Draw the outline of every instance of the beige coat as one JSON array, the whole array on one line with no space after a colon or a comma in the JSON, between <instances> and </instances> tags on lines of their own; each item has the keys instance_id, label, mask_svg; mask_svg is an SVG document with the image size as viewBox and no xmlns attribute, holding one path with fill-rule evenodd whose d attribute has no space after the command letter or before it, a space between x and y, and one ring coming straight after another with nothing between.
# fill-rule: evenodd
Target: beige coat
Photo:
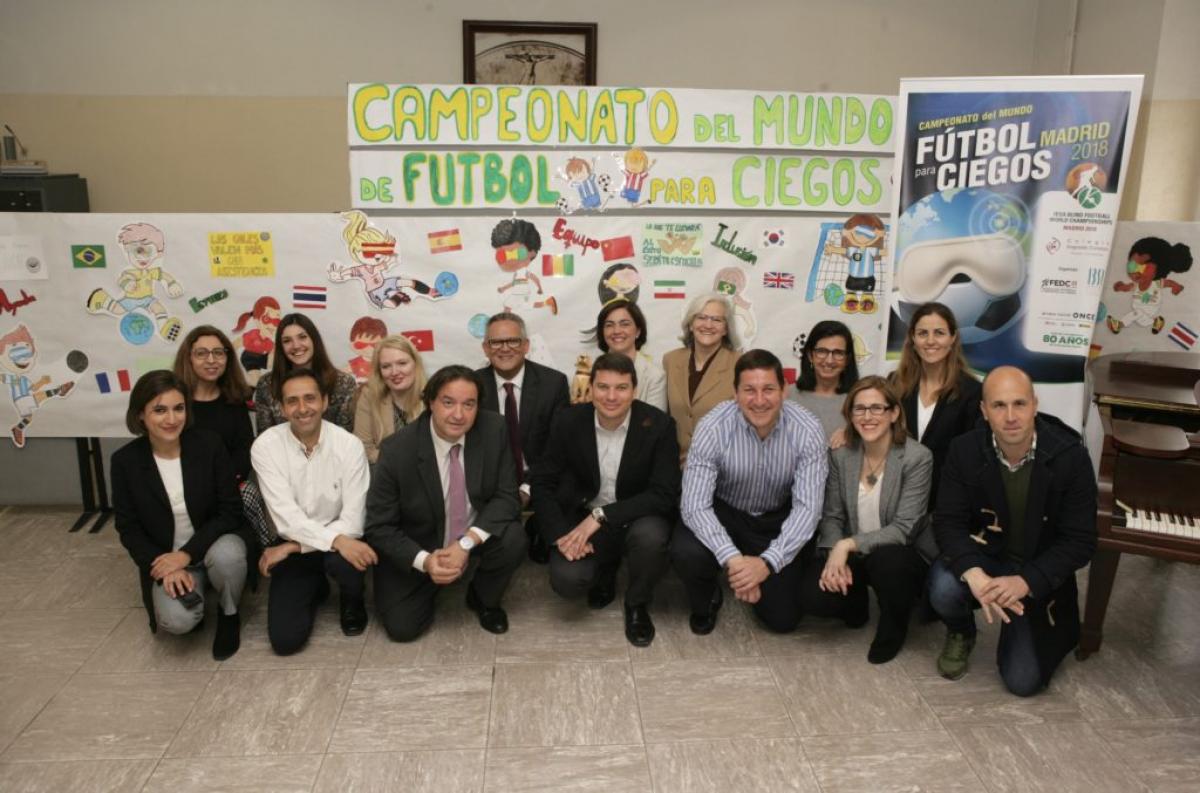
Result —
<instances>
[{"instance_id":1,"label":"beige coat","mask_svg":"<svg viewBox=\"0 0 1200 793\"><path fill-rule=\"evenodd\" d=\"M717 351L696 391L694 400L688 401L688 381L691 350L685 346L664 354L663 366L666 376L668 410L676 424L681 466L685 460L696 424L710 410L721 402L734 398L734 369L737 357L735 352L723 346Z\"/></svg>"}]
</instances>

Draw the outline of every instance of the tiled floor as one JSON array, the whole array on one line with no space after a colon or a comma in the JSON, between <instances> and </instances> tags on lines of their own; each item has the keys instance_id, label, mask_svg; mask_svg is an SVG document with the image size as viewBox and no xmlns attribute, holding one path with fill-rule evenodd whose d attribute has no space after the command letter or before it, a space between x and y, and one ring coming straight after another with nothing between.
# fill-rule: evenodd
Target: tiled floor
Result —
<instances>
[{"instance_id":1,"label":"tiled floor","mask_svg":"<svg viewBox=\"0 0 1200 793\"><path fill-rule=\"evenodd\" d=\"M680 583L671 577L661 584L655 615L660 633L652 647L640 651L625 643L618 606L596 613L553 597L543 568L527 564L506 599L513 629L499 639L481 631L463 606L461 586L446 593L433 631L414 645L394 645L373 622L365 637L341 637L332 605L322 613L311 646L293 658L275 658L265 642L265 591L246 594L242 650L226 663L211 661L211 618L203 635L151 637L140 604L133 568L110 526L97 535L67 533L75 514L63 510L0 508L0 791L441 791L822 791L829 793L896 791L1197 791L1200 780L1200 568L1129 557L1122 562L1103 651L1083 664L1068 658L1047 693L1022 700L1005 694L994 671L995 631L986 629L965 680L943 681L933 668L942 633L937 624L917 627L900 658L877 668L864 661L870 632L812 620L791 636L770 636L741 605L729 602L712 637L690 635Z\"/></svg>"}]
</instances>

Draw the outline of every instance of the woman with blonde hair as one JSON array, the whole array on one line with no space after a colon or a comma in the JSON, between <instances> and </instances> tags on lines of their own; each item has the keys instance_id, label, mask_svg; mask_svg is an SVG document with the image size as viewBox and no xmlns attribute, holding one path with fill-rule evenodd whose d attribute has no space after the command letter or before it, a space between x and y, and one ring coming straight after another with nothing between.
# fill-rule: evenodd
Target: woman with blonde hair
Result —
<instances>
[{"instance_id":1,"label":"woman with blonde hair","mask_svg":"<svg viewBox=\"0 0 1200 793\"><path fill-rule=\"evenodd\" d=\"M380 442L402 426L415 420L423 408L421 397L427 378L420 354L409 338L402 335L390 335L378 344L372 359L370 375L357 404L354 422L354 433L363 442L369 462L373 465L378 460Z\"/></svg>"},{"instance_id":2,"label":"woman with blonde hair","mask_svg":"<svg viewBox=\"0 0 1200 793\"><path fill-rule=\"evenodd\" d=\"M980 418L981 385L971 374L963 352L956 319L952 311L942 303L930 302L917 307L909 323L898 368L890 377L899 395L909 435L932 451L934 460L930 496L930 510L935 505L941 468L952 440L972 429Z\"/></svg>"},{"instance_id":3,"label":"woman with blonde hair","mask_svg":"<svg viewBox=\"0 0 1200 793\"><path fill-rule=\"evenodd\" d=\"M734 367L740 345L736 327L732 324L733 306L728 296L714 292L694 297L688 305L681 323L683 347L670 351L663 356L662 363L666 378L666 397L670 415L675 421L682 465L685 460L695 426L706 413L722 401L734 398Z\"/></svg>"}]
</instances>

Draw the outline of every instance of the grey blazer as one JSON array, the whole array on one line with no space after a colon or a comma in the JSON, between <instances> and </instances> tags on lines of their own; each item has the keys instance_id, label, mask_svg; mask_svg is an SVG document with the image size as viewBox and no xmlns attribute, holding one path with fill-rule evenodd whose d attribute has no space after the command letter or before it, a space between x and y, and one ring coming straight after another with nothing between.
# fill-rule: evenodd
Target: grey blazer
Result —
<instances>
[{"instance_id":1,"label":"grey blazer","mask_svg":"<svg viewBox=\"0 0 1200 793\"><path fill-rule=\"evenodd\" d=\"M880 483L880 530L864 534L858 532L858 490L863 461L862 447L853 448L849 445L830 451L830 463L824 500L823 513L818 529L819 534L818 547L830 548L841 538L854 537L859 553L868 554L875 548L884 545L915 545L919 553L929 562L938 555L929 527L927 511L933 461L933 453L912 438L907 438L903 446L891 446Z\"/></svg>"}]
</instances>

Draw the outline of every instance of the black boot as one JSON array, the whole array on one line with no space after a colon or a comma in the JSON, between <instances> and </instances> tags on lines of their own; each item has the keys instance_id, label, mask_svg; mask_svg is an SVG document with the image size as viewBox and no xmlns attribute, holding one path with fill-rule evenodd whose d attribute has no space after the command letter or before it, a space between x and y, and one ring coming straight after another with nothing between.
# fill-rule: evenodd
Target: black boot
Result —
<instances>
[{"instance_id":1,"label":"black boot","mask_svg":"<svg viewBox=\"0 0 1200 793\"><path fill-rule=\"evenodd\" d=\"M217 623L212 650L214 660L222 661L232 657L240 647L240 615L236 612L231 615L226 615L218 609Z\"/></svg>"}]
</instances>

